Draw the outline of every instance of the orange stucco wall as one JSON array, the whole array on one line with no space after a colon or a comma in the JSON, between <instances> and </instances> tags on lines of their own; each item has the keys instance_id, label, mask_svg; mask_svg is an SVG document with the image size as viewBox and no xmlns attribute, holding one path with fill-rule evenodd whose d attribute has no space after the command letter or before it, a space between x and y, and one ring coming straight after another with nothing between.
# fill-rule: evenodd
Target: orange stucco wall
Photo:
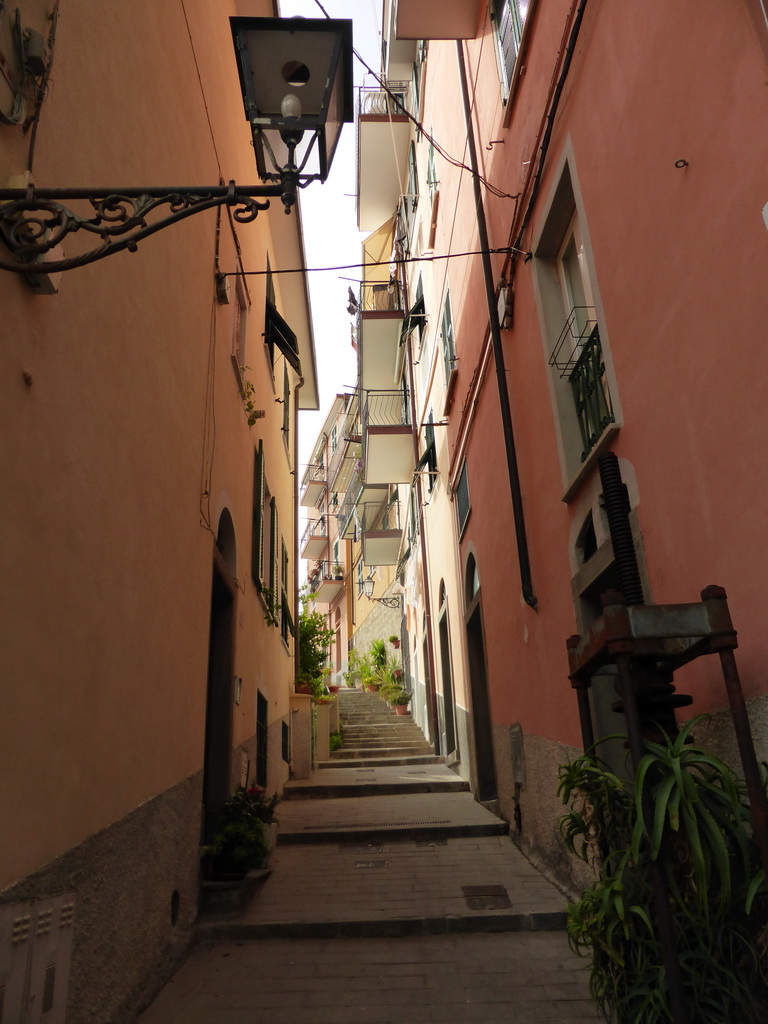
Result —
<instances>
[{"instance_id":1,"label":"orange stucco wall","mask_svg":"<svg viewBox=\"0 0 768 1024\"><path fill-rule=\"evenodd\" d=\"M124 253L64 275L58 296L36 297L12 275L0 272L0 386L2 390L3 576L2 646L4 709L0 724L0 816L17 836L0 854L0 887L21 877L202 768L212 555L219 514L226 506L233 518L237 543L235 673L245 680L241 704L233 710L233 745L254 737L256 688L269 695L271 723L287 714L292 655L264 620L263 605L249 574L254 448L263 437L269 481L293 564L293 465L263 350L264 278L250 278L252 309L247 355L256 389L255 403L267 416L248 428L231 361L232 306L217 306L213 292L218 217L209 211L144 241L136 254ZM61 7L51 88L42 110L32 178L40 186L217 184L219 177L252 183L256 175L248 126L245 122L228 21L239 5L229 2L94 4L72 0ZM245 269L263 269L274 231L292 230L281 209L237 230ZM0 179L22 172L26 156L17 129L1 127ZM220 224L220 270L235 270L233 231L225 211ZM273 786L285 779L278 743L270 761ZM283 395L283 365L275 364L276 395ZM245 13L273 14L266 1Z\"/></svg>"}]
</instances>

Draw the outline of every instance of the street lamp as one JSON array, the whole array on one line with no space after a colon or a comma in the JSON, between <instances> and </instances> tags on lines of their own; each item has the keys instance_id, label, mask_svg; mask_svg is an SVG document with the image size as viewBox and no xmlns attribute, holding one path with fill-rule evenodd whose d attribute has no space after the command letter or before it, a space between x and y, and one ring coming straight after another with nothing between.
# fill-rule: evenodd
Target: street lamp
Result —
<instances>
[{"instance_id":1,"label":"street lamp","mask_svg":"<svg viewBox=\"0 0 768 1024\"><path fill-rule=\"evenodd\" d=\"M390 608L400 608L400 596L378 598L372 597L376 581L370 576L363 581L363 591L366 597L370 600L384 605Z\"/></svg>"},{"instance_id":2,"label":"street lamp","mask_svg":"<svg viewBox=\"0 0 768 1024\"><path fill-rule=\"evenodd\" d=\"M352 54L352 20L287 18L235 18L230 19L246 116L252 128L258 174L264 185L239 187L234 181L212 187L68 188L35 188L0 189L0 241L12 258L0 257L0 268L25 275L44 272L51 273L82 266L124 249L135 250L142 239L198 212L225 205L233 208L233 217L239 224L253 221L259 212L268 208L270 198L280 198L287 214L296 201L297 190L316 180L326 181L343 123L353 121ZM99 241L90 249L67 258L55 258L53 250L74 232L96 235ZM83 216L65 207L63 201L84 200L91 204L90 216ZM164 206L168 212L163 218L147 222L148 215Z\"/></svg>"}]
</instances>

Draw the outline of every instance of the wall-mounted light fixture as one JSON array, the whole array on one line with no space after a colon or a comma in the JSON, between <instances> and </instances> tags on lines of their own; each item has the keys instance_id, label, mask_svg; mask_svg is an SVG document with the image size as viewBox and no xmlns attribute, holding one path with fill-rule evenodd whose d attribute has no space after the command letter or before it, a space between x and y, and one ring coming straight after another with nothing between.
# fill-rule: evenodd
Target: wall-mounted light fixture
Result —
<instances>
[{"instance_id":1,"label":"wall-mounted light fixture","mask_svg":"<svg viewBox=\"0 0 768 1024\"><path fill-rule=\"evenodd\" d=\"M384 605L390 608L400 608L400 596L384 597L380 598L372 597L376 581L370 576L363 581L363 591L366 597L370 600Z\"/></svg>"},{"instance_id":2,"label":"wall-mounted light fixture","mask_svg":"<svg viewBox=\"0 0 768 1024\"><path fill-rule=\"evenodd\" d=\"M0 189L0 241L12 258L0 258L0 268L22 274L35 274L55 272L81 266L126 249L134 252L140 240L196 213L223 205L233 207L233 218L240 223L252 222L261 210L268 209L270 198L280 198L287 214L296 201L297 189L327 178L343 122L353 121L352 54L352 20L288 18L236 18L230 19L246 116L252 129L258 175L266 185L238 186L235 182L209 187L71 188L36 188ZM90 249L64 259L48 258L57 245L73 232L98 236L98 243ZM92 208L85 216L66 208L63 201L88 201ZM169 211L165 217L148 223L147 216L163 206Z\"/></svg>"}]
</instances>

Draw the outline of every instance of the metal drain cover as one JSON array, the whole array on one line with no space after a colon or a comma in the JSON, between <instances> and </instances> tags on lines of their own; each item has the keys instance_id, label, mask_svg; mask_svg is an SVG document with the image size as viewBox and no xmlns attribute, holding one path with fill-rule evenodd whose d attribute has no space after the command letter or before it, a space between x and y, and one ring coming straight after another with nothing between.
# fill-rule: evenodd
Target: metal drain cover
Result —
<instances>
[{"instance_id":1,"label":"metal drain cover","mask_svg":"<svg viewBox=\"0 0 768 1024\"><path fill-rule=\"evenodd\" d=\"M505 886L461 886L469 910L499 910L511 908L512 904L509 898Z\"/></svg>"},{"instance_id":2,"label":"metal drain cover","mask_svg":"<svg viewBox=\"0 0 768 1024\"><path fill-rule=\"evenodd\" d=\"M343 845L339 846L339 852L345 853L350 852L361 854L375 854L383 852L383 844L365 844L363 845L355 845L347 846Z\"/></svg>"},{"instance_id":3,"label":"metal drain cover","mask_svg":"<svg viewBox=\"0 0 768 1024\"><path fill-rule=\"evenodd\" d=\"M354 864L356 869L377 869L388 868L389 864L387 860L372 860L368 861L358 861Z\"/></svg>"},{"instance_id":4,"label":"metal drain cover","mask_svg":"<svg viewBox=\"0 0 768 1024\"><path fill-rule=\"evenodd\" d=\"M447 846L448 841L447 838L436 838L431 840L417 840L415 845L419 848L427 848L439 846Z\"/></svg>"}]
</instances>

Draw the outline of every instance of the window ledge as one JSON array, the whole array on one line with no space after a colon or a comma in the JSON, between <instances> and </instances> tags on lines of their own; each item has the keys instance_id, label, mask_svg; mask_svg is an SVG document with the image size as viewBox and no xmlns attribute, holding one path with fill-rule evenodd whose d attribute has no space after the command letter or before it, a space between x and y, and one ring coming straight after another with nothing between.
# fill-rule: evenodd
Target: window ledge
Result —
<instances>
[{"instance_id":1,"label":"window ledge","mask_svg":"<svg viewBox=\"0 0 768 1024\"><path fill-rule=\"evenodd\" d=\"M561 500L567 504L575 497L585 480L591 473L595 466L598 457L610 444L621 429L620 424L614 422L607 426L584 462L580 465L579 469L566 488Z\"/></svg>"}]
</instances>

